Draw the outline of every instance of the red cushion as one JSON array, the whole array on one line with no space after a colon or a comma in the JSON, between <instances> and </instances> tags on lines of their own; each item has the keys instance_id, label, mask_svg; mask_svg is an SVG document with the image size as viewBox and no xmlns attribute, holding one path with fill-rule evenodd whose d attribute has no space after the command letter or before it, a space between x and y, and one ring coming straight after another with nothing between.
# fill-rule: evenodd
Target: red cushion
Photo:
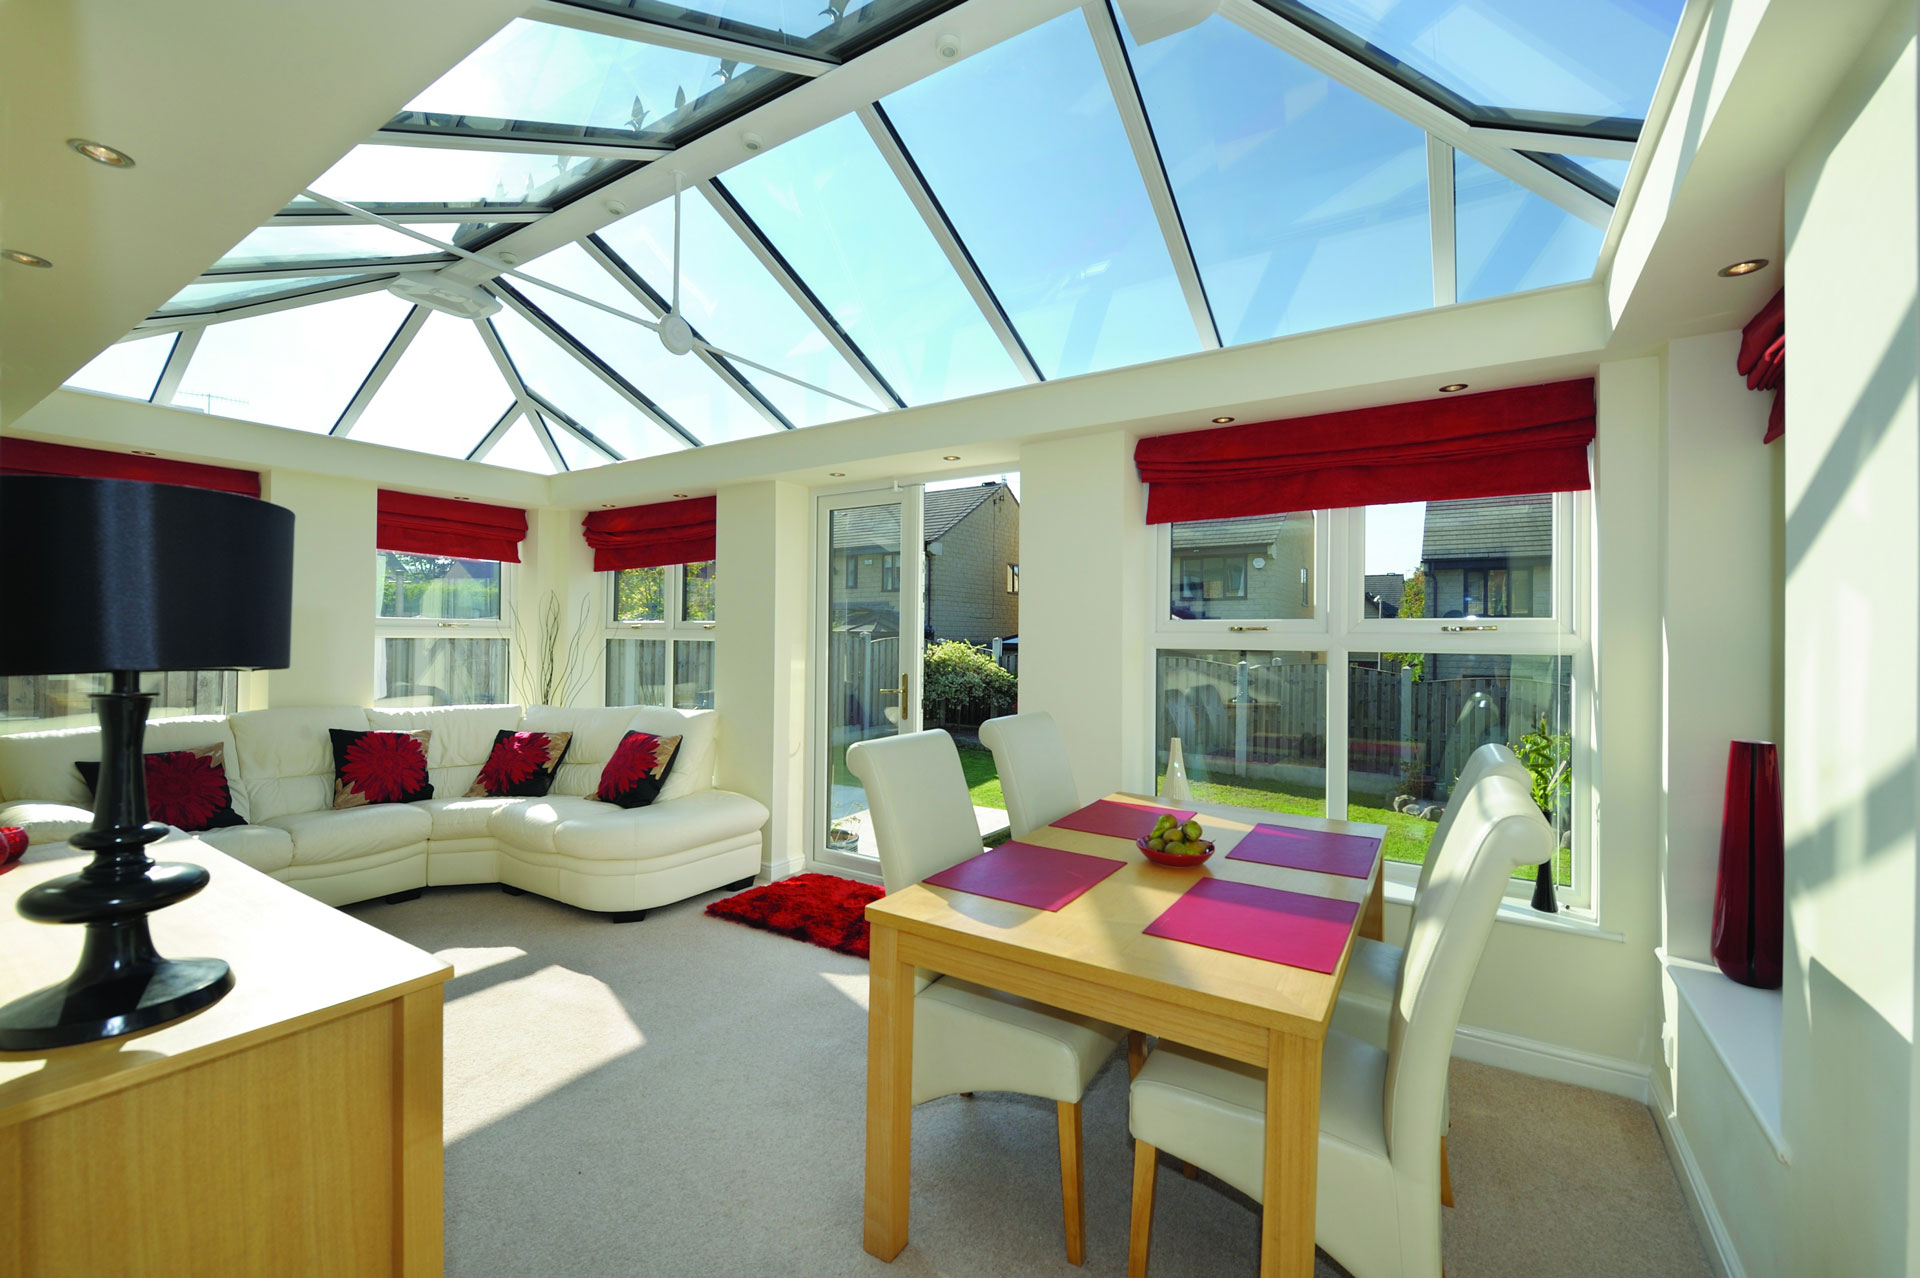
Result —
<instances>
[{"instance_id":1,"label":"red cushion","mask_svg":"<svg viewBox=\"0 0 1920 1278\"><path fill-rule=\"evenodd\" d=\"M596 798L627 808L647 806L655 800L671 768L682 740L682 736L662 737L649 733L630 731L624 737L604 767Z\"/></svg>"},{"instance_id":2,"label":"red cushion","mask_svg":"<svg viewBox=\"0 0 1920 1278\"><path fill-rule=\"evenodd\" d=\"M570 745L572 733L521 732L502 730L497 733L489 758L482 767L466 797L543 797L548 793L555 773Z\"/></svg>"},{"instance_id":3,"label":"red cushion","mask_svg":"<svg viewBox=\"0 0 1920 1278\"><path fill-rule=\"evenodd\" d=\"M189 832L241 825L245 823L233 809L224 767L224 747L216 744L191 749L145 754L144 759L148 811L150 818ZM100 764L83 760L75 765L91 792L97 792Z\"/></svg>"},{"instance_id":4,"label":"red cushion","mask_svg":"<svg viewBox=\"0 0 1920 1278\"><path fill-rule=\"evenodd\" d=\"M427 747L432 731L358 731L331 729L336 781L333 808L339 809L378 803L411 802L433 798L434 792L427 771Z\"/></svg>"}]
</instances>

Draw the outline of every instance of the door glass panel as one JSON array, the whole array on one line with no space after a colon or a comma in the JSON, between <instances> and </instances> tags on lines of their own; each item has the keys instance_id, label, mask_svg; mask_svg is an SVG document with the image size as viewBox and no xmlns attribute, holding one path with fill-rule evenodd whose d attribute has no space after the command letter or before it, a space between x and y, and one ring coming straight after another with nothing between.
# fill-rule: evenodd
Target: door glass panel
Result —
<instances>
[{"instance_id":1,"label":"door glass panel","mask_svg":"<svg viewBox=\"0 0 1920 1278\"><path fill-rule=\"evenodd\" d=\"M826 696L824 706L829 761L826 844L829 851L877 856L867 817L867 802L863 787L846 766L846 751L855 742L895 735L902 730L904 717L900 687L901 655L901 595L899 578L881 573L883 557L899 555L902 545L902 506L892 503L830 511L826 583L828 591Z\"/></svg>"},{"instance_id":2,"label":"door glass panel","mask_svg":"<svg viewBox=\"0 0 1920 1278\"><path fill-rule=\"evenodd\" d=\"M1312 817L1325 817L1327 663L1324 653L1220 650L1161 650L1156 658L1157 752L1158 793L1164 793L1172 741L1179 740L1193 799Z\"/></svg>"}]
</instances>

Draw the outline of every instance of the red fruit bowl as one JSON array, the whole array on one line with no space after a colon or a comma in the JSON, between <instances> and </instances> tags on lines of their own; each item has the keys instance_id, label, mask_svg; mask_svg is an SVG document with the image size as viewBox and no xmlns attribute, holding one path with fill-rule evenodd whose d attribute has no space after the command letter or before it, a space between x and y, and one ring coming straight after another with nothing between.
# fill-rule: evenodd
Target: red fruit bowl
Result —
<instances>
[{"instance_id":1,"label":"red fruit bowl","mask_svg":"<svg viewBox=\"0 0 1920 1278\"><path fill-rule=\"evenodd\" d=\"M1214 844L1211 840L1202 840L1199 845L1205 850L1197 855L1182 855L1153 850L1149 845L1149 840L1145 838L1136 839L1137 846L1148 859L1158 864L1175 868L1192 868L1204 863L1213 854Z\"/></svg>"}]
</instances>

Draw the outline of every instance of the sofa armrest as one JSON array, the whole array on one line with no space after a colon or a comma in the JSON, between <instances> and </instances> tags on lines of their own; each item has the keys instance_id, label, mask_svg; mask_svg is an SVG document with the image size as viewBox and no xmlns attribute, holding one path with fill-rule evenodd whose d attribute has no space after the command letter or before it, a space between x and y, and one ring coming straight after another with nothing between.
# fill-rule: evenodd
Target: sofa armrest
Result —
<instances>
[{"instance_id":1,"label":"sofa armrest","mask_svg":"<svg viewBox=\"0 0 1920 1278\"><path fill-rule=\"evenodd\" d=\"M65 843L72 835L90 827L94 814L86 808L64 803L27 800L0 805L0 827L18 827L26 830L30 846L51 843Z\"/></svg>"},{"instance_id":2,"label":"sofa armrest","mask_svg":"<svg viewBox=\"0 0 1920 1278\"><path fill-rule=\"evenodd\" d=\"M554 848L562 854L599 859L641 859L674 854L707 844L757 832L771 816L765 806L747 796L723 790L705 790L687 796L634 809L599 812L562 822L555 831Z\"/></svg>"}]
</instances>

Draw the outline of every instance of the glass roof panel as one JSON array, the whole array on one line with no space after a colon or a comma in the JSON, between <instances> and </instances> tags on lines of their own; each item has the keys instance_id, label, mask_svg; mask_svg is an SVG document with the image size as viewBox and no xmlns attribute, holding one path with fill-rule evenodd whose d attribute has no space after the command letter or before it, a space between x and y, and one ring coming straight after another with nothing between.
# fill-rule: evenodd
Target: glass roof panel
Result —
<instances>
[{"instance_id":1,"label":"glass roof panel","mask_svg":"<svg viewBox=\"0 0 1920 1278\"><path fill-rule=\"evenodd\" d=\"M348 404L412 307L382 290L343 299L207 326L172 402L177 406L315 433L328 432Z\"/></svg>"},{"instance_id":2,"label":"glass roof panel","mask_svg":"<svg viewBox=\"0 0 1920 1278\"><path fill-rule=\"evenodd\" d=\"M70 388L142 400L150 399L172 351L178 335L173 332L127 341L108 347L70 377L63 385Z\"/></svg>"},{"instance_id":3,"label":"glass roof panel","mask_svg":"<svg viewBox=\"0 0 1920 1278\"><path fill-rule=\"evenodd\" d=\"M569 471L580 471L610 464L609 460L596 450L589 448L556 422L543 416L542 420Z\"/></svg>"},{"instance_id":4,"label":"glass roof panel","mask_svg":"<svg viewBox=\"0 0 1920 1278\"><path fill-rule=\"evenodd\" d=\"M452 261L452 256L399 232L363 222L316 222L310 225L273 224L255 230L208 268L209 273L258 270L292 266L322 266L401 261ZM464 245L492 230L495 224L467 223L456 226L428 225L419 229L438 240Z\"/></svg>"},{"instance_id":5,"label":"glass roof panel","mask_svg":"<svg viewBox=\"0 0 1920 1278\"><path fill-rule=\"evenodd\" d=\"M842 57L869 47L919 18L951 7L956 0L690 0L686 3L672 3L665 0L581 0L592 7L697 30L713 31L817 56Z\"/></svg>"},{"instance_id":6,"label":"glass roof panel","mask_svg":"<svg viewBox=\"0 0 1920 1278\"><path fill-rule=\"evenodd\" d=\"M1582 3L1542 3L1538 0L1264 0L1270 7L1290 16L1320 16L1397 63L1479 107L1518 118L1561 117L1570 121L1643 120L1676 28L1684 0L1588 0Z\"/></svg>"},{"instance_id":7,"label":"glass roof panel","mask_svg":"<svg viewBox=\"0 0 1920 1278\"><path fill-rule=\"evenodd\" d=\"M701 194L692 191L682 196L681 311L701 336L718 346L863 403L875 404L877 397ZM621 259L664 299L672 294L673 201L665 199L603 230L602 237ZM854 406L740 365L740 372L796 426L807 426L862 415Z\"/></svg>"},{"instance_id":8,"label":"glass roof panel","mask_svg":"<svg viewBox=\"0 0 1920 1278\"><path fill-rule=\"evenodd\" d=\"M414 146L362 144L352 150L310 186L319 193L376 211L496 207L549 209L616 169L629 167L626 161L597 157L576 157ZM301 196L287 205L290 213L322 207Z\"/></svg>"},{"instance_id":9,"label":"glass roof panel","mask_svg":"<svg viewBox=\"0 0 1920 1278\"><path fill-rule=\"evenodd\" d=\"M527 418L522 414L482 460L487 464L545 475L557 473L552 460L538 440Z\"/></svg>"},{"instance_id":10,"label":"glass roof panel","mask_svg":"<svg viewBox=\"0 0 1920 1278\"><path fill-rule=\"evenodd\" d=\"M269 298L300 293L325 285L363 278L354 272L321 274L249 280L200 281L181 290L155 313L162 316L217 311L245 302L263 301Z\"/></svg>"},{"instance_id":11,"label":"glass roof panel","mask_svg":"<svg viewBox=\"0 0 1920 1278\"><path fill-rule=\"evenodd\" d=\"M736 114L801 82L803 78L726 59L518 18L415 98L387 127L415 131L458 134L493 134L665 145L696 135L711 122Z\"/></svg>"},{"instance_id":12,"label":"glass roof panel","mask_svg":"<svg viewBox=\"0 0 1920 1278\"><path fill-rule=\"evenodd\" d=\"M1433 301L1425 132L1319 73L1225 18L1218 17L1140 48L1128 37L1128 49L1223 341L1230 345L1341 325L1429 307Z\"/></svg>"},{"instance_id":13,"label":"glass roof panel","mask_svg":"<svg viewBox=\"0 0 1920 1278\"><path fill-rule=\"evenodd\" d=\"M513 395L472 322L439 312L432 312L350 431L353 439L453 457L467 457L512 405Z\"/></svg>"},{"instance_id":14,"label":"glass roof panel","mask_svg":"<svg viewBox=\"0 0 1920 1278\"><path fill-rule=\"evenodd\" d=\"M682 440L658 426L508 305L490 319L516 369L530 390L540 395L626 459L671 453L685 446ZM577 468L571 454L561 445L570 467ZM555 426L554 436L558 443L565 432ZM653 335L640 333L651 341Z\"/></svg>"},{"instance_id":15,"label":"glass roof panel","mask_svg":"<svg viewBox=\"0 0 1920 1278\"><path fill-rule=\"evenodd\" d=\"M702 443L714 443L757 436L779 429L694 355L676 356L668 352L653 331L624 321L531 284L522 290L533 302ZM570 245L544 256L527 268L529 273L633 315L652 318L637 300L578 245Z\"/></svg>"},{"instance_id":16,"label":"glass roof panel","mask_svg":"<svg viewBox=\"0 0 1920 1278\"><path fill-rule=\"evenodd\" d=\"M1457 297L1464 302L1575 281L1593 275L1605 232L1462 153L1455 152Z\"/></svg>"},{"instance_id":17,"label":"glass roof panel","mask_svg":"<svg viewBox=\"0 0 1920 1278\"><path fill-rule=\"evenodd\" d=\"M1005 388L1022 378L857 117L845 116L756 157L726 173L725 187L859 348L908 404L929 403Z\"/></svg>"},{"instance_id":18,"label":"glass roof panel","mask_svg":"<svg viewBox=\"0 0 1920 1278\"><path fill-rule=\"evenodd\" d=\"M1185 354L1200 349L1197 334L1084 18L1075 10L993 47L889 96L882 105L1045 377L1059 377Z\"/></svg>"}]
</instances>

